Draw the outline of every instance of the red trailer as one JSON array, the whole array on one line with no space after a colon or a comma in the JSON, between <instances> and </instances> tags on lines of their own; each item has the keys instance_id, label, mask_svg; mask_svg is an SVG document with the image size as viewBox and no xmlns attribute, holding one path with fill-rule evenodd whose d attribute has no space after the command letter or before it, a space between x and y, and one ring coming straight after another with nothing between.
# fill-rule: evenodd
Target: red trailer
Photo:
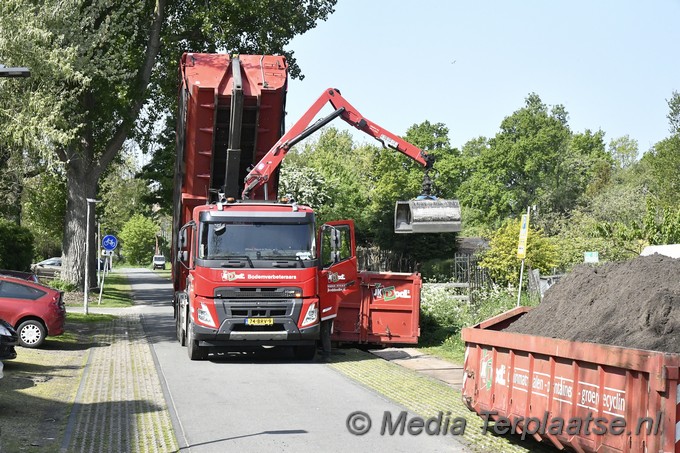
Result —
<instances>
[{"instance_id":1,"label":"red trailer","mask_svg":"<svg viewBox=\"0 0 680 453\"><path fill-rule=\"evenodd\" d=\"M502 433L515 433L554 444L559 450L568 447L578 452L680 452L680 354L626 348L505 332L506 327L531 309L520 307L463 330L462 337L466 344L463 389L463 399L467 406L485 419L487 428Z\"/></svg>"}]
</instances>

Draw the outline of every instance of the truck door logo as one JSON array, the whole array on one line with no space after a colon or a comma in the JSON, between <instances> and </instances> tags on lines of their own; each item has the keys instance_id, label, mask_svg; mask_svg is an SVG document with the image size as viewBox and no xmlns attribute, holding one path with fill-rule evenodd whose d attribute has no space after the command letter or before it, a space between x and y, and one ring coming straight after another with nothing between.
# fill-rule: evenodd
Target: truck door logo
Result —
<instances>
[{"instance_id":1,"label":"truck door logo","mask_svg":"<svg viewBox=\"0 0 680 453\"><path fill-rule=\"evenodd\" d=\"M346 279L344 274L340 274L333 272L329 272L328 277L328 281L334 283L338 282L339 281L345 281Z\"/></svg>"},{"instance_id":2,"label":"truck door logo","mask_svg":"<svg viewBox=\"0 0 680 453\"><path fill-rule=\"evenodd\" d=\"M225 281L232 281L245 278L245 274L244 273L240 273L224 271L222 273L222 280Z\"/></svg>"}]
</instances>

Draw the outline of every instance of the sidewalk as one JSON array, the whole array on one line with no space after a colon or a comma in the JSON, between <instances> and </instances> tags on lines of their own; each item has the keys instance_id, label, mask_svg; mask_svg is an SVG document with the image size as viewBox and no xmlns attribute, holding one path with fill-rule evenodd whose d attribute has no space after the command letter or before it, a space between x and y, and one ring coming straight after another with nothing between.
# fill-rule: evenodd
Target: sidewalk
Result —
<instances>
[{"instance_id":1,"label":"sidewalk","mask_svg":"<svg viewBox=\"0 0 680 453\"><path fill-rule=\"evenodd\" d=\"M388 361L404 367L432 377L439 380L460 391L462 388L464 370L462 365L456 364L421 352L414 348L387 348L383 349L370 350L371 353Z\"/></svg>"},{"instance_id":2,"label":"sidewalk","mask_svg":"<svg viewBox=\"0 0 680 453\"><path fill-rule=\"evenodd\" d=\"M154 362L152 351L144 333L139 314L132 309L110 309L105 312L118 314L117 318L106 324L95 337L96 346L91 349L80 383L72 412L69 418L60 452L88 451L93 452L165 452L178 451L170 417ZM99 313L105 310L92 310Z\"/></svg>"}]
</instances>

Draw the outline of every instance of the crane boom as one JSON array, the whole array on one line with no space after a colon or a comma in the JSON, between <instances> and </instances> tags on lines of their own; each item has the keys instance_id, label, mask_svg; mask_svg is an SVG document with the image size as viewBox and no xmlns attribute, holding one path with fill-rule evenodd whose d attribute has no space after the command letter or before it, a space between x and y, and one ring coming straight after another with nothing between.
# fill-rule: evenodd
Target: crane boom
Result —
<instances>
[{"instance_id":1,"label":"crane boom","mask_svg":"<svg viewBox=\"0 0 680 453\"><path fill-rule=\"evenodd\" d=\"M299 120L280 139L250 171L244 180L243 199L263 197L266 201L268 192L266 185L291 148L336 118L340 118L352 126L381 142L383 146L400 152L422 165L425 170L421 194L416 201L398 202L395 211L395 232L403 233L424 232L447 232L460 231L460 208L457 200L439 200L430 193L432 184L428 174L435 162L435 157L361 115L341 94L338 89L330 88L325 90ZM335 109L331 114L310 125L311 122L328 102Z\"/></svg>"}]
</instances>

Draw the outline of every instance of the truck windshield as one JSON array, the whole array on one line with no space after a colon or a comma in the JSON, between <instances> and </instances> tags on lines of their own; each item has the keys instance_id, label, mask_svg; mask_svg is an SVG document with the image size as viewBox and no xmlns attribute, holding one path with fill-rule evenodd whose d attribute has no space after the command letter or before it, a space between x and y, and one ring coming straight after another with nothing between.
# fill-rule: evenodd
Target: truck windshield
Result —
<instances>
[{"instance_id":1,"label":"truck windshield","mask_svg":"<svg viewBox=\"0 0 680 453\"><path fill-rule=\"evenodd\" d=\"M241 258L253 260L261 259L298 260L312 260L315 256L315 242L313 225L308 223L298 224L288 224L245 222L229 222L221 223L209 222L202 225L201 229L199 255L199 259L218 259Z\"/></svg>"}]
</instances>

